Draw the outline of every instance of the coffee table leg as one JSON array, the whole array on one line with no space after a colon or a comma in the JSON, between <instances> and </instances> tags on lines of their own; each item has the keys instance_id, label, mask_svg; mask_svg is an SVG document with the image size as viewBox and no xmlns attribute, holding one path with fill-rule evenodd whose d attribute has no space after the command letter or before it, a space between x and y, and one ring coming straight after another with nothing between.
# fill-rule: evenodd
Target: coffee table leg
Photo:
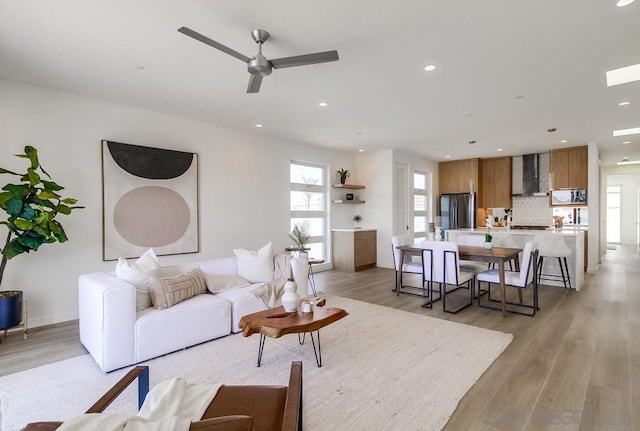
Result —
<instances>
[{"instance_id":1,"label":"coffee table leg","mask_svg":"<svg viewBox=\"0 0 640 431\"><path fill-rule=\"evenodd\" d=\"M312 342L316 359L316 362L318 367L322 367L321 345L320 342L319 330L316 331L317 343L317 349L316 347L316 343L314 339L313 332L310 332L310 335Z\"/></svg>"},{"instance_id":2,"label":"coffee table leg","mask_svg":"<svg viewBox=\"0 0 640 431\"><path fill-rule=\"evenodd\" d=\"M306 333L298 333L298 336L299 344L302 345L304 344L306 336Z\"/></svg>"},{"instance_id":3,"label":"coffee table leg","mask_svg":"<svg viewBox=\"0 0 640 431\"><path fill-rule=\"evenodd\" d=\"M259 347L257 364L257 368L261 366L261 361L264 347L265 339L266 339L265 335L261 334L260 333Z\"/></svg>"}]
</instances>

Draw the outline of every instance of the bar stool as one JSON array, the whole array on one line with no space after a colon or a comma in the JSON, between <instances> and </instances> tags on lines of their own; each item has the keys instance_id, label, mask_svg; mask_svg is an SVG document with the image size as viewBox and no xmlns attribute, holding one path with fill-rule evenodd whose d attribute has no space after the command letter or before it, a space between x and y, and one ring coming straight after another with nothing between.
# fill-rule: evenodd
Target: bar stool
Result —
<instances>
[{"instance_id":1,"label":"bar stool","mask_svg":"<svg viewBox=\"0 0 640 431\"><path fill-rule=\"evenodd\" d=\"M498 247L515 248L519 248L513 237L510 233L498 232L494 232L492 241L494 246ZM512 271L514 270L513 265L513 259L507 263L509 263L509 270ZM490 268L495 268L495 264L490 264Z\"/></svg>"},{"instance_id":2,"label":"bar stool","mask_svg":"<svg viewBox=\"0 0 640 431\"><path fill-rule=\"evenodd\" d=\"M571 256L572 252L565 242L562 235L550 232L546 232L536 234L536 240L539 249L538 266L538 283L542 280L551 280L553 281L562 280L565 289L567 288L571 289L570 273L568 268L567 257ZM544 257L553 258L557 258L561 275L548 273L544 274L542 272Z\"/></svg>"}]
</instances>

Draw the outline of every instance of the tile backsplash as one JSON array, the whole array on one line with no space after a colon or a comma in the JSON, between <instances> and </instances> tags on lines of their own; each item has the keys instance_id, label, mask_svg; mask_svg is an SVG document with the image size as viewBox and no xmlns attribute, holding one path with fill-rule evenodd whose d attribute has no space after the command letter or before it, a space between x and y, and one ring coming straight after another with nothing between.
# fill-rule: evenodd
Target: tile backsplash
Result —
<instances>
[{"instance_id":1,"label":"tile backsplash","mask_svg":"<svg viewBox=\"0 0 640 431\"><path fill-rule=\"evenodd\" d=\"M512 223L515 225L541 225L550 226L552 223L553 210L549 205L549 199L545 196L534 196L518 197L514 196L512 199L513 210L512 217Z\"/></svg>"}]
</instances>

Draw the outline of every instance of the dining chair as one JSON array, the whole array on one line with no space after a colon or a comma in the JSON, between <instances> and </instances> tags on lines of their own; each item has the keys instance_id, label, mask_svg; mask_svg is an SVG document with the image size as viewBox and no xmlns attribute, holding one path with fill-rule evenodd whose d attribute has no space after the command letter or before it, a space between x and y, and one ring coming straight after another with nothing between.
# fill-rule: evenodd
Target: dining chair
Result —
<instances>
[{"instance_id":1,"label":"dining chair","mask_svg":"<svg viewBox=\"0 0 640 431\"><path fill-rule=\"evenodd\" d=\"M551 232L543 232L536 234L535 240L539 243L539 255L537 263L538 284L542 280L549 280L553 281L562 280L565 289L571 289L571 280L567 261L567 257L572 256L572 251L567 245L562 235ZM544 257L557 258L559 267L560 275L547 272L548 273L542 273Z\"/></svg>"},{"instance_id":2,"label":"dining chair","mask_svg":"<svg viewBox=\"0 0 640 431\"><path fill-rule=\"evenodd\" d=\"M413 245L413 238L408 235L400 235L398 236L392 236L392 248L394 260L395 278L395 286L394 290L398 296L402 293L414 295L425 296L423 278L423 271L422 262L414 262L409 254L404 254L396 247L403 245ZM404 274L412 275L411 279L417 284L419 279L420 286L408 284L404 284L403 279ZM424 290L420 293L416 292L416 289ZM404 291L401 289L409 289Z\"/></svg>"},{"instance_id":3,"label":"dining chair","mask_svg":"<svg viewBox=\"0 0 640 431\"><path fill-rule=\"evenodd\" d=\"M456 241L458 245L477 246L481 247L484 246L485 238L484 234L474 235L468 235L465 234L456 236ZM460 260L460 267L466 269L474 271L478 273L488 269L487 264L473 261L465 260Z\"/></svg>"},{"instance_id":4,"label":"dining chair","mask_svg":"<svg viewBox=\"0 0 640 431\"><path fill-rule=\"evenodd\" d=\"M492 241L494 246L498 247L515 248L519 248L513 237L510 233L500 232L496 232L492 234ZM509 269L513 272L513 260L509 260ZM490 269L495 267L495 264L490 264Z\"/></svg>"},{"instance_id":5,"label":"dining chair","mask_svg":"<svg viewBox=\"0 0 640 431\"><path fill-rule=\"evenodd\" d=\"M431 250L432 264L432 270L430 274L431 292L433 292L433 284L438 282L439 288L439 297L442 301L442 308L444 312L455 314L473 304L473 300L475 291L475 279L476 271L461 267L458 252L458 243L450 241L423 241L420 246L424 250ZM452 310L447 309L446 299L448 295L461 288L467 288L469 291L469 301L462 304L464 305ZM427 304L421 307L430 308ZM452 289L448 289L450 285Z\"/></svg>"},{"instance_id":6,"label":"dining chair","mask_svg":"<svg viewBox=\"0 0 640 431\"><path fill-rule=\"evenodd\" d=\"M517 288L519 302L505 300L506 304L521 308L530 309L530 312L519 311L516 309L507 309L508 312L525 315L533 317L539 309L538 294L537 266L538 250L536 241L530 241L525 244L520 271L505 271L504 275L505 281L505 292L508 285ZM478 307L487 308L503 311L501 307L495 307L488 304L502 301L491 298L491 286L500 284L499 269L491 269L478 274L477 276L479 291L482 282L488 283L488 295L487 304L481 304L481 296L478 296ZM532 288L531 303L525 303L523 300L523 290L529 286Z\"/></svg>"}]
</instances>

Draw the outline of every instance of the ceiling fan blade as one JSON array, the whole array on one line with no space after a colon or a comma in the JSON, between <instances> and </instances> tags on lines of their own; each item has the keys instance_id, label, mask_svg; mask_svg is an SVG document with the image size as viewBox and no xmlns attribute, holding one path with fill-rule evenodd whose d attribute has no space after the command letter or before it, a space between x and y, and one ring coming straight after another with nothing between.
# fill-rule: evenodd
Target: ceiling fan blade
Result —
<instances>
[{"instance_id":1,"label":"ceiling fan blade","mask_svg":"<svg viewBox=\"0 0 640 431\"><path fill-rule=\"evenodd\" d=\"M258 93L260 89L263 77L262 75L258 73L259 74L251 74L247 89L247 93Z\"/></svg>"},{"instance_id":2,"label":"ceiling fan blade","mask_svg":"<svg viewBox=\"0 0 640 431\"><path fill-rule=\"evenodd\" d=\"M250 58L234 50L199 33L187 27L183 27L179 28L178 31L203 43L210 46L215 48L232 56L246 63L250 61Z\"/></svg>"},{"instance_id":3,"label":"ceiling fan blade","mask_svg":"<svg viewBox=\"0 0 640 431\"><path fill-rule=\"evenodd\" d=\"M336 61L339 59L337 50L329 51L282 58L269 60L275 70L276 69L320 63L327 62Z\"/></svg>"}]
</instances>

